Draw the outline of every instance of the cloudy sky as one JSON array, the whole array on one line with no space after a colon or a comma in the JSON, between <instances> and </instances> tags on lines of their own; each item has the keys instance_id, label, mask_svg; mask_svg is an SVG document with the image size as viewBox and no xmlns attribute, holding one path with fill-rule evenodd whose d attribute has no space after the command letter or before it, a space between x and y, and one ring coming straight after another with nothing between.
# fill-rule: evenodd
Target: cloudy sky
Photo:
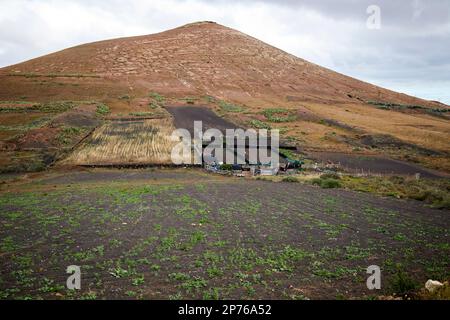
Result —
<instances>
[{"instance_id":1,"label":"cloudy sky","mask_svg":"<svg viewBox=\"0 0 450 320\"><path fill-rule=\"evenodd\" d=\"M229 0L74 0L0 0L0 67L12 64L79 44L110 38L155 33L196 21L210 20L237 29L302 58L345 74L385 87L417 96L450 104L450 0L249 0L245 1ZM368 7L374 5L380 8L380 28L374 29L377 16Z\"/></svg>"}]
</instances>

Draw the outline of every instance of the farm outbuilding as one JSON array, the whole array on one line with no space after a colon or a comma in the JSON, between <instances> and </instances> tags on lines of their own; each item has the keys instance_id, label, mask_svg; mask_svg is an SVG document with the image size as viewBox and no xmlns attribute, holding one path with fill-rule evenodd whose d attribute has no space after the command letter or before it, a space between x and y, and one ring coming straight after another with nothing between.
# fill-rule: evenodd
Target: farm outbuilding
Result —
<instances>
[{"instance_id":1,"label":"farm outbuilding","mask_svg":"<svg viewBox=\"0 0 450 320\"><path fill-rule=\"evenodd\" d=\"M245 172L251 172L254 174L277 174L280 170L284 172L289 169L298 168L299 164L287 158L283 153L279 153L278 149L282 148L287 150L296 151L296 147L289 144L284 141L280 141L276 146L272 146L272 142L269 136L265 145L261 146L258 144L254 145L250 142L250 138L246 137L245 141L239 149L236 136L232 145L227 144L226 134L228 130L239 131L243 132L245 130L226 120L216 115L213 111L206 107L196 106L166 106L166 110L173 116L176 129L185 129L191 134L191 138L195 136L195 122L201 121L203 130L214 128L221 132L223 136L223 155L221 156L214 154L202 155L203 166L209 170L214 171L220 171L222 167L226 167L228 171ZM272 152L276 152L280 155L278 164L274 164L259 155L266 154L269 158ZM205 139L202 144L203 150L209 146L211 142ZM256 160L251 156L252 152L257 155ZM257 142L262 137L256 136ZM234 161L227 161L227 159L234 159ZM238 166L232 166L238 164Z\"/></svg>"}]
</instances>

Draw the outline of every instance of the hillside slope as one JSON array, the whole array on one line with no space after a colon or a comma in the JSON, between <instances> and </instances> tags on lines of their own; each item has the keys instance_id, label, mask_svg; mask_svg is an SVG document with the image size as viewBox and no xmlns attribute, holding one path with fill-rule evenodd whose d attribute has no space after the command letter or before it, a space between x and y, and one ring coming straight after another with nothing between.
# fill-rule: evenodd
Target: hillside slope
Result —
<instances>
[{"instance_id":1,"label":"hillside slope","mask_svg":"<svg viewBox=\"0 0 450 320\"><path fill-rule=\"evenodd\" d=\"M115 117L142 116L154 113L165 114L162 105L197 104L208 105L224 117L246 126L279 128L285 136L304 149L385 154L417 162L439 169L450 170L448 161L450 130L448 119L448 106L390 91L340 74L291 55L240 32L211 22L198 22L154 35L109 40L78 46L12 66L0 69L0 106L2 110L0 137L3 142L3 149L21 150L19 141L30 134L23 129L44 130L33 122L31 126L9 122L13 113L22 107L22 118L36 117L36 110L28 107L37 104L46 104L63 101L73 103L75 110L94 104L108 106ZM53 148L60 148L58 143L49 143Z\"/></svg>"},{"instance_id":2,"label":"hillside slope","mask_svg":"<svg viewBox=\"0 0 450 320\"><path fill-rule=\"evenodd\" d=\"M154 35L111 40L83 45L52 54L17 65L1 69L1 74L82 75L98 76L109 80L116 79L122 84L127 84L130 90L142 88L151 88L166 94L187 93L207 94L233 100L256 98L272 100L301 100L318 102L329 101L352 101L358 98L368 101L386 101L405 104L419 104L432 105L432 103L380 88L345 76L300 59L235 30L213 23L204 22L192 24ZM9 92L3 87L0 93L0 97L7 97Z\"/></svg>"}]
</instances>

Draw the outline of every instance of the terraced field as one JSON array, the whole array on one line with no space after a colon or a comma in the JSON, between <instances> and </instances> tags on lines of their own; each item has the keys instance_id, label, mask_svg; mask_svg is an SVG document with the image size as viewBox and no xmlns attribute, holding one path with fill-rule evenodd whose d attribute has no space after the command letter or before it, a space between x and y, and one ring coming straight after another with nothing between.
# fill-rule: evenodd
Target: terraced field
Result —
<instances>
[{"instance_id":1,"label":"terraced field","mask_svg":"<svg viewBox=\"0 0 450 320\"><path fill-rule=\"evenodd\" d=\"M172 164L171 153L175 143L171 139L171 134L175 129L170 119L159 119L157 120L113 121L106 124L95 130L92 136L71 155L65 162L70 164L83 165L146 164Z\"/></svg>"},{"instance_id":2,"label":"terraced field","mask_svg":"<svg viewBox=\"0 0 450 320\"><path fill-rule=\"evenodd\" d=\"M450 276L450 243L448 211L431 209L416 201L405 201L342 190L326 190L306 185L249 180L211 176L199 170L135 170L129 171L101 170L45 173L28 180L4 182L0 192L0 299L25 299L32 298L77 299L126 298L137 299L243 298L308 299L370 298L377 294L388 294L413 287L417 282L422 284L429 278L444 280ZM78 292L65 290L66 268L71 265L80 265L82 272L82 290ZM375 293L366 289L366 267L378 264L382 269L382 290Z\"/></svg>"},{"instance_id":3,"label":"terraced field","mask_svg":"<svg viewBox=\"0 0 450 320\"><path fill-rule=\"evenodd\" d=\"M0 101L0 172L4 173L11 172L30 172L43 170L60 158L64 157L74 146L91 132L101 121L102 116L109 112L109 108L105 104L89 101L60 101L43 103L22 101Z\"/></svg>"}]
</instances>

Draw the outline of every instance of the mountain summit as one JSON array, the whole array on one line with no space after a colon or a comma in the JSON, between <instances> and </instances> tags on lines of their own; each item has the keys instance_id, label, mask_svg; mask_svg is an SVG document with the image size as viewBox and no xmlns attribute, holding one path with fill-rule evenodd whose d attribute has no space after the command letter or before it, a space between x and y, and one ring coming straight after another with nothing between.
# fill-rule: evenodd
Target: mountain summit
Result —
<instances>
[{"instance_id":1,"label":"mountain summit","mask_svg":"<svg viewBox=\"0 0 450 320\"><path fill-rule=\"evenodd\" d=\"M429 102L380 88L337 73L294 56L238 31L212 22L197 22L164 32L151 35L102 41L78 46L0 70L1 74L72 75L90 75L114 81L117 86L123 86L138 90L143 88L174 94L207 94L231 100L264 100L276 102L291 101L330 102L386 101L393 103L434 105ZM6 91L0 89L0 95L5 97Z\"/></svg>"}]
</instances>

